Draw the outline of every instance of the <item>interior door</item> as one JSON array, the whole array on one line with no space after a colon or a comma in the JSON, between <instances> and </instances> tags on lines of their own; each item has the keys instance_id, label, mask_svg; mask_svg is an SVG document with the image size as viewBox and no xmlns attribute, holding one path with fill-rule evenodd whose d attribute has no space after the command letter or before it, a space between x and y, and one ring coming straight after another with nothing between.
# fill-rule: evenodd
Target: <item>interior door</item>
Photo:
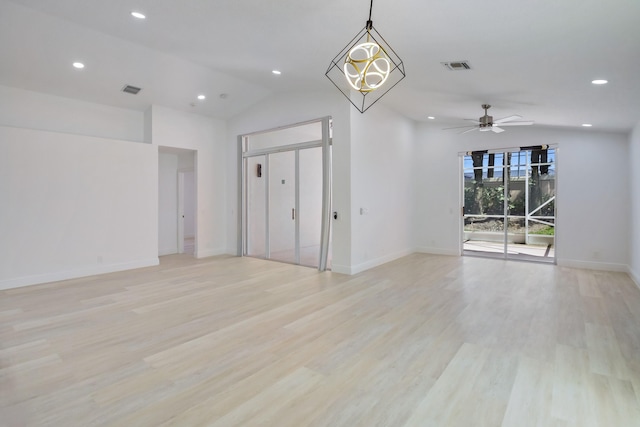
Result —
<instances>
[{"instance_id":1,"label":"interior door","mask_svg":"<svg viewBox=\"0 0 640 427\"><path fill-rule=\"evenodd\" d=\"M180 254L185 253L185 172L178 172L177 196L178 202L177 200L178 212L177 217L178 221L177 226L177 234L178 253Z\"/></svg>"}]
</instances>

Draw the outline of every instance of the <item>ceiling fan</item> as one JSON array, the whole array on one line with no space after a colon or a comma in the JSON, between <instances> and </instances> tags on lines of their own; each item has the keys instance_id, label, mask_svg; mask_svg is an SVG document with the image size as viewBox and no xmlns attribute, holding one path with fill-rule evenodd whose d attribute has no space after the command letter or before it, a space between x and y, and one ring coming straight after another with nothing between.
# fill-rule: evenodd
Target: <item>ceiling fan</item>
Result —
<instances>
[{"instance_id":1,"label":"ceiling fan","mask_svg":"<svg viewBox=\"0 0 640 427\"><path fill-rule=\"evenodd\" d=\"M488 104L482 104L482 107L485 111L485 115L476 120L471 119L467 119L475 124L471 126L463 126L443 129L445 130L452 129L460 129L469 127L470 128L459 133L464 134L475 130L484 131L491 131L495 133L500 133L505 130L500 127L511 126L533 125L534 121L513 121L522 118L520 115L514 115L502 118L497 120L493 120L493 117L488 115L487 110L492 106Z\"/></svg>"}]
</instances>

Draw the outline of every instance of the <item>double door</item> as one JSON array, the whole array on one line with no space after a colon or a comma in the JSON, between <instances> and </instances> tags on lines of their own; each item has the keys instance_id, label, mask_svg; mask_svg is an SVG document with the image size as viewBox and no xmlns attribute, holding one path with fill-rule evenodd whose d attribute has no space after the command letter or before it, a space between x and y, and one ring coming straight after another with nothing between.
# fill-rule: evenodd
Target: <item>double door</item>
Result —
<instances>
[{"instance_id":1,"label":"double door","mask_svg":"<svg viewBox=\"0 0 640 427\"><path fill-rule=\"evenodd\" d=\"M463 239L462 246L464 255L477 255L548 262L555 262L556 208L556 175L557 171L556 150L548 146L535 146L516 150L494 151L476 151L463 154Z\"/></svg>"}]
</instances>

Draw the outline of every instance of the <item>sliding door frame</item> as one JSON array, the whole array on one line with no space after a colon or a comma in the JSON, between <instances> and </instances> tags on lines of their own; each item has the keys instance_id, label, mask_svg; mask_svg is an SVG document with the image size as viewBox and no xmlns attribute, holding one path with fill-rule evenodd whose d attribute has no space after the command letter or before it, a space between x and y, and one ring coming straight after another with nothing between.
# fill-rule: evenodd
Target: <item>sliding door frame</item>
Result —
<instances>
[{"instance_id":1,"label":"sliding door frame","mask_svg":"<svg viewBox=\"0 0 640 427\"><path fill-rule=\"evenodd\" d=\"M530 152L534 149L554 150L554 193L554 234L553 245L554 251L552 264L557 264L557 237L559 204L558 200L559 188L558 165L558 154L559 148L555 145L545 145L538 146L516 147L459 152L459 159L460 195L460 226L459 250L461 255L498 258L508 260L521 258L510 257L508 253L509 245L508 239L509 233L509 218L519 215L510 215L508 202L510 198L511 173L512 163L507 161L511 154L525 151ZM502 174L503 192L503 248L501 256L490 256L490 252L474 254L464 250L465 236L465 199L464 158L474 152L482 152L486 154L503 154ZM540 222L531 214L543 207L547 202L536 208L533 212L529 212L529 179L527 174L524 187L525 197L525 213L524 217L525 227L525 236L528 236L529 221L530 217L535 221ZM528 174L532 164L528 159L526 165ZM537 260L527 258L526 260L535 262ZM524 239L528 243L528 237ZM541 260L537 262L545 262Z\"/></svg>"},{"instance_id":2,"label":"sliding door frame","mask_svg":"<svg viewBox=\"0 0 640 427\"><path fill-rule=\"evenodd\" d=\"M331 215L331 189L332 185L331 176L331 117L327 116L322 118L267 130L238 136L238 200L237 231L237 256L245 256L247 245L247 225L248 217L247 212L245 159L258 156L264 155L266 160L265 167L267 175L269 171L268 164L269 154L293 151L295 152L295 210L296 214L295 235L295 250L296 254L295 263L300 264L300 250L299 246L300 232L298 215L300 211L299 200L299 180L300 176L299 163L299 150L322 147L322 204L320 242L320 249L318 259L318 270L323 272L327 269L330 233ZM322 135L321 139L317 140L253 150L245 150L248 141L251 136L307 125L320 122ZM269 234L267 230L265 258L269 259ZM269 221L268 210L268 192L266 193L266 216L267 226Z\"/></svg>"}]
</instances>

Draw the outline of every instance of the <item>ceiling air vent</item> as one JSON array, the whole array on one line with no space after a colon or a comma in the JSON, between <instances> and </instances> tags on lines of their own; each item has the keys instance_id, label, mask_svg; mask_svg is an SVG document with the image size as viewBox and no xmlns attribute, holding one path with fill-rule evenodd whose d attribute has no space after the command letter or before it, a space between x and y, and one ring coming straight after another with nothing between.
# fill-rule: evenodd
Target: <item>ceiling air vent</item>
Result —
<instances>
[{"instance_id":1,"label":"ceiling air vent","mask_svg":"<svg viewBox=\"0 0 640 427\"><path fill-rule=\"evenodd\" d=\"M139 93L141 89L137 87L129 85L125 85L122 89L123 92L135 95Z\"/></svg>"},{"instance_id":2,"label":"ceiling air vent","mask_svg":"<svg viewBox=\"0 0 640 427\"><path fill-rule=\"evenodd\" d=\"M443 62L442 65L444 66L448 69L452 71L468 70L472 68L468 62L469 61L454 61L450 62Z\"/></svg>"}]
</instances>

